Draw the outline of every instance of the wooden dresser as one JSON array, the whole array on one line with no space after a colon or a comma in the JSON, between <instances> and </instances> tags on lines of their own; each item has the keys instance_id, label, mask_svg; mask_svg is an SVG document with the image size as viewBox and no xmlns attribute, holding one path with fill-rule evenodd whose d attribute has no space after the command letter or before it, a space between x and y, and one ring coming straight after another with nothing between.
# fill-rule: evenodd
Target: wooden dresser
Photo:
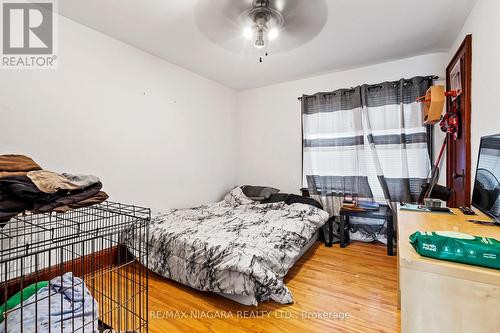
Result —
<instances>
[{"instance_id":1,"label":"wooden dresser","mask_svg":"<svg viewBox=\"0 0 500 333\"><path fill-rule=\"evenodd\" d=\"M416 231L438 231L442 230L463 232L469 234L500 239L500 227L479 225L466 221L470 219L490 220L484 215L468 216L463 214L457 209L453 209L454 215L398 210L398 262L402 332L415 333L423 332L428 333L438 332L469 333L498 332L500 328L500 270L491 269L423 257L419 256L409 242L408 237Z\"/></svg>"}]
</instances>

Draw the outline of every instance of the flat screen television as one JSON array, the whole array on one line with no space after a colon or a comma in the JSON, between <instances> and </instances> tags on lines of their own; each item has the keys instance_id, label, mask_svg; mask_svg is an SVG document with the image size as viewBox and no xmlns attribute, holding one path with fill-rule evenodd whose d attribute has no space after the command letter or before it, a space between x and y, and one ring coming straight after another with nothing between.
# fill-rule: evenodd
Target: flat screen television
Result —
<instances>
[{"instance_id":1,"label":"flat screen television","mask_svg":"<svg viewBox=\"0 0 500 333\"><path fill-rule=\"evenodd\" d=\"M487 136L481 138L476 174L472 199L472 205L480 210L494 219L496 223L500 223L500 138L500 134Z\"/></svg>"}]
</instances>

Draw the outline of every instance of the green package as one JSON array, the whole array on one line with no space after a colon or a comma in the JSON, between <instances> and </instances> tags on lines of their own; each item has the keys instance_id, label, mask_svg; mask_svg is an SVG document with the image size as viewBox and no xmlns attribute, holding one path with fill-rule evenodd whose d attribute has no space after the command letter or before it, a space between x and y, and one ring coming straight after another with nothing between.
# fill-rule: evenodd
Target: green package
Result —
<instances>
[{"instance_id":1,"label":"green package","mask_svg":"<svg viewBox=\"0 0 500 333\"><path fill-rule=\"evenodd\" d=\"M29 299L32 296L37 293L40 289L48 286L49 285L48 281L43 281L32 284L17 293L10 298L8 300L5 304L0 305L0 324L4 319L3 313L12 309Z\"/></svg>"},{"instance_id":2,"label":"green package","mask_svg":"<svg viewBox=\"0 0 500 333\"><path fill-rule=\"evenodd\" d=\"M410 243L420 255L432 258L497 269L500 269L500 242L492 238L480 237L452 231L440 231L432 232L418 231L409 236Z\"/></svg>"}]
</instances>

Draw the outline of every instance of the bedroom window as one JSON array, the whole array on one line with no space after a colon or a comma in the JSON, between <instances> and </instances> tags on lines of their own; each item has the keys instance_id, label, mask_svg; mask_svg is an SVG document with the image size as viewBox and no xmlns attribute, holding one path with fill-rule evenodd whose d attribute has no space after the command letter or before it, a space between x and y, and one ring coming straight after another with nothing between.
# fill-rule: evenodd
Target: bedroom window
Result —
<instances>
[{"instance_id":1,"label":"bedroom window","mask_svg":"<svg viewBox=\"0 0 500 333\"><path fill-rule=\"evenodd\" d=\"M372 198L380 202L416 201L422 184L426 182L430 168L427 131L422 123L421 106L415 99L424 94L433 81L434 77L415 77L410 79L371 85L364 85L349 89L344 89L302 97L303 157L303 186L308 188L311 194L324 198L341 198L347 193L362 198ZM333 206L339 208L342 203L339 199Z\"/></svg>"}]
</instances>

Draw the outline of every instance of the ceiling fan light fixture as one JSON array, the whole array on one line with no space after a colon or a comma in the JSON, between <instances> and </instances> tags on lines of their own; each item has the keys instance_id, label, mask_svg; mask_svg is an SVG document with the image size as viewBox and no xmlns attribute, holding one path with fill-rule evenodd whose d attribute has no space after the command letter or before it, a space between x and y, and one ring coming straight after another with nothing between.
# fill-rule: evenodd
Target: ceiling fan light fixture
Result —
<instances>
[{"instance_id":1,"label":"ceiling fan light fixture","mask_svg":"<svg viewBox=\"0 0 500 333\"><path fill-rule=\"evenodd\" d=\"M256 39L254 45L257 48L263 48L265 47L265 43L264 34L265 29L264 27L260 27L256 29Z\"/></svg>"}]
</instances>

